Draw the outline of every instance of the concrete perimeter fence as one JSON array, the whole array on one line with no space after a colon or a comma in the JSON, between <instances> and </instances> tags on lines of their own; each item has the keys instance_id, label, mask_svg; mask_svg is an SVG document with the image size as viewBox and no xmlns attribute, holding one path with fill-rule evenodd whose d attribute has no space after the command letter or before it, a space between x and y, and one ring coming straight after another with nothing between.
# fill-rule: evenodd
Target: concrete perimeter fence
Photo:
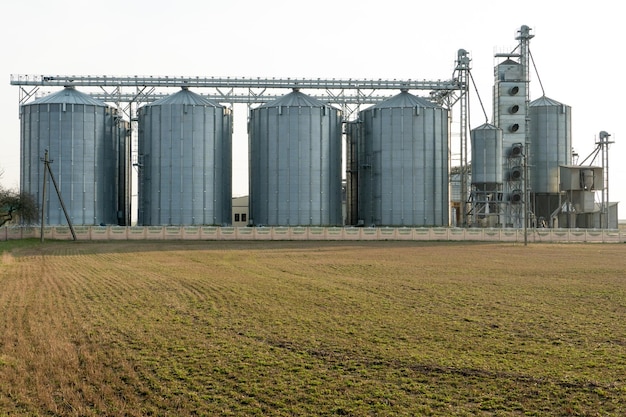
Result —
<instances>
[{"instance_id":1,"label":"concrete perimeter fence","mask_svg":"<svg viewBox=\"0 0 626 417\"><path fill-rule=\"evenodd\" d=\"M130 227L108 226L78 226L74 228L77 240L84 241L115 240L201 240L224 241L228 240L251 241L285 240L332 241L465 241L510 242L522 243L526 240L535 243L543 242L560 243L626 243L626 230L586 229L528 229L526 239L523 229L439 228L371 228L343 227L225 227L203 226L146 226ZM40 239L41 227L1 227L0 232L0 241L34 238ZM44 239L59 240L73 240L69 227L44 227Z\"/></svg>"}]
</instances>

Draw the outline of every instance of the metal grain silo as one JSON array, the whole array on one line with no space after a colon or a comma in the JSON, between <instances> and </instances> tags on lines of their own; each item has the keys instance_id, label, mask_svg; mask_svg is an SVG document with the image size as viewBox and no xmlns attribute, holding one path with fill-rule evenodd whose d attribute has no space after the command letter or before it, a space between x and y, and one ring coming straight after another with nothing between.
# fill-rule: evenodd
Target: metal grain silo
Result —
<instances>
[{"instance_id":1,"label":"metal grain silo","mask_svg":"<svg viewBox=\"0 0 626 417\"><path fill-rule=\"evenodd\" d=\"M363 126L362 144L358 147L359 193L359 218L365 225L402 226L449 226L449 162L448 111L426 100L403 91L401 93L360 113Z\"/></svg>"},{"instance_id":2,"label":"metal grain silo","mask_svg":"<svg viewBox=\"0 0 626 417\"><path fill-rule=\"evenodd\" d=\"M118 224L118 211L116 194L117 160L114 130L117 118L116 110L69 86L62 90L20 107L21 135L21 190L32 194L41 205L44 165L41 160L48 149L51 168L70 219L76 225ZM46 196L44 219L46 225L67 225L60 201L53 187L49 187Z\"/></svg>"},{"instance_id":3,"label":"metal grain silo","mask_svg":"<svg viewBox=\"0 0 626 417\"><path fill-rule=\"evenodd\" d=\"M341 115L340 111L294 89L294 91L274 101L251 110L249 123L250 223L257 225L288 226L325 226L342 224L341 178Z\"/></svg>"},{"instance_id":4,"label":"metal grain silo","mask_svg":"<svg viewBox=\"0 0 626 417\"><path fill-rule=\"evenodd\" d=\"M139 128L138 145L140 170L139 181L139 200L138 221L144 225L222 225L231 223L232 199L232 120L230 110L183 87L181 91L139 108Z\"/></svg>"},{"instance_id":5,"label":"metal grain silo","mask_svg":"<svg viewBox=\"0 0 626 417\"><path fill-rule=\"evenodd\" d=\"M533 212L538 220L539 224L553 225L552 215L561 205L561 197L559 187L559 166L571 164L571 108L552 99L543 96L529 104L530 146L529 167L531 171L530 177L531 181L531 198Z\"/></svg>"},{"instance_id":6,"label":"metal grain silo","mask_svg":"<svg viewBox=\"0 0 626 417\"><path fill-rule=\"evenodd\" d=\"M532 175L532 191L540 193L559 193L559 181L558 174L560 165L571 165L571 108L544 96L529 103L531 146L530 152Z\"/></svg>"},{"instance_id":7,"label":"metal grain silo","mask_svg":"<svg viewBox=\"0 0 626 417\"><path fill-rule=\"evenodd\" d=\"M471 137L472 185L485 189L492 188L497 184L502 185L503 179L502 154L502 130L493 125L486 123L476 128L471 131Z\"/></svg>"},{"instance_id":8,"label":"metal grain silo","mask_svg":"<svg viewBox=\"0 0 626 417\"><path fill-rule=\"evenodd\" d=\"M502 130L493 125L486 123L476 128L471 131L471 149L472 191L471 204L472 224L476 226L485 226L494 227L500 223L499 215L501 211L501 204L503 189L503 174L502 155L503 149Z\"/></svg>"}]
</instances>

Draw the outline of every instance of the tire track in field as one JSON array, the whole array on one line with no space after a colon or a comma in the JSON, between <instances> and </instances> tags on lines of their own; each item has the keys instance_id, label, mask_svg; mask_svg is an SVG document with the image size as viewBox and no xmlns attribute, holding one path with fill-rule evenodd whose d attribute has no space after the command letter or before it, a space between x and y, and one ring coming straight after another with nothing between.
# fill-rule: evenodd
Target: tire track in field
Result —
<instances>
[{"instance_id":1,"label":"tire track in field","mask_svg":"<svg viewBox=\"0 0 626 417\"><path fill-rule=\"evenodd\" d=\"M29 293L30 286L26 283L28 285L22 285L23 277L17 260L0 270L0 285L3 289L0 292L0 311L2 318L1 322L0 343L0 360L4 367L9 366L18 370L18 372L7 372L5 376L7 387L15 386L18 381L19 371L25 370L25 361L17 353L19 347L25 344L23 340L28 339L28 327L24 328L24 312L27 307L27 297ZM4 377L0 381L5 381Z\"/></svg>"},{"instance_id":2,"label":"tire track in field","mask_svg":"<svg viewBox=\"0 0 626 417\"><path fill-rule=\"evenodd\" d=\"M160 301L159 294L167 295L168 291L160 273L152 271L150 267L145 270L129 256L117 254L100 254L84 256L55 251L52 256L45 256L40 260L24 259L24 267L18 275L21 279L20 290L27 294L35 294L34 301L26 303L20 299L12 303L26 306L22 311L24 317L45 317L44 323L28 323L28 319L20 320L17 314L15 320L18 333L24 335L25 340L17 343L22 346L33 346L32 353L22 355L30 365L22 374L30 374L33 381L48 381L49 389L43 388L36 389L39 394L34 396L51 412L63 412L69 406L76 407L85 402L84 397L94 404L100 402L110 386L123 385L115 375L97 375L90 371L103 363L111 365L114 372L120 374L126 382L131 381L141 390L142 386L131 359L107 357L107 346L137 348L142 341L141 326L154 318L153 306ZM76 374L87 380L77 389L70 389L70 385L75 383ZM47 360L55 369L36 359L36 355ZM77 334L63 333L68 328L79 329ZM62 352L66 362L58 361L58 355ZM101 328L107 328L107 334L100 334ZM83 323L72 323L77 316ZM21 386L28 386L30 382L23 380ZM133 402L132 398L125 398L125 402ZM32 393L23 397L33 397ZM49 330L46 336L43 329Z\"/></svg>"},{"instance_id":3,"label":"tire track in field","mask_svg":"<svg viewBox=\"0 0 626 417\"><path fill-rule=\"evenodd\" d=\"M41 408L53 413L63 413L70 408L75 409L85 403L102 403L104 394L107 390L102 381L115 380L113 375L102 375L93 371L101 366L101 362L116 362L106 358L106 351L101 353L103 348L115 338L115 334L99 334L99 329L112 320L120 319L119 306L123 304L124 282L131 282L116 278L115 269L113 274L105 273L109 260L62 253L56 251L51 255L24 257L14 264L3 276L4 291L0 300L6 314L4 335L1 340L3 362L12 363L7 376L7 386L3 386L0 392L9 392L12 386L23 387L27 391L14 393L13 397L37 400ZM127 364L124 369L127 380L133 380L132 367Z\"/></svg>"},{"instance_id":4,"label":"tire track in field","mask_svg":"<svg viewBox=\"0 0 626 417\"><path fill-rule=\"evenodd\" d=\"M15 395L26 400L33 395L18 391L32 389L40 394L40 401L46 404L48 409L56 411L51 391L44 388L44 383L55 386L54 375L57 370L71 368L75 358L72 352L71 345L63 335L59 325L68 319L57 314L54 309L57 300L54 287L51 283L51 267L46 258L41 255L18 259L2 276L3 295L2 303L5 307L5 328L1 337L2 355L10 365L5 368L6 386L1 387L3 392L10 392L15 387L19 387Z\"/></svg>"}]
</instances>

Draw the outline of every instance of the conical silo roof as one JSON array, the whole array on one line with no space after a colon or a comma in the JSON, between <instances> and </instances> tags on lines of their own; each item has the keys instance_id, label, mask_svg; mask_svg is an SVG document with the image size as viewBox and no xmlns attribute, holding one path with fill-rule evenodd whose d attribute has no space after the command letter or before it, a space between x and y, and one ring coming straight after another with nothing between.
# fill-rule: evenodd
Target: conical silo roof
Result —
<instances>
[{"instance_id":1,"label":"conical silo roof","mask_svg":"<svg viewBox=\"0 0 626 417\"><path fill-rule=\"evenodd\" d=\"M298 89L294 89L294 91L283 96L273 101L264 104L259 107L327 107L328 105L320 100L302 93Z\"/></svg>"},{"instance_id":2,"label":"conical silo roof","mask_svg":"<svg viewBox=\"0 0 626 417\"><path fill-rule=\"evenodd\" d=\"M154 101L146 106L174 105L195 105L215 107L224 107L216 102L191 91L184 87L181 90L173 94Z\"/></svg>"},{"instance_id":3,"label":"conical silo roof","mask_svg":"<svg viewBox=\"0 0 626 417\"><path fill-rule=\"evenodd\" d=\"M402 92L374 106L371 108L415 108L413 107L432 108L437 107L437 105L423 98L415 96L407 91L402 91Z\"/></svg>"},{"instance_id":4,"label":"conical silo roof","mask_svg":"<svg viewBox=\"0 0 626 417\"><path fill-rule=\"evenodd\" d=\"M149 104L149 106L166 105L178 105L182 104L189 105L197 105L217 107L223 107L218 103L191 91L184 87L179 91L171 95L164 97L153 102Z\"/></svg>"},{"instance_id":5,"label":"conical silo roof","mask_svg":"<svg viewBox=\"0 0 626 417\"><path fill-rule=\"evenodd\" d=\"M485 123L471 130L495 130L499 129L498 127L492 124L488 123Z\"/></svg>"},{"instance_id":6,"label":"conical silo roof","mask_svg":"<svg viewBox=\"0 0 626 417\"><path fill-rule=\"evenodd\" d=\"M93 98L86 94L78 91L73 87L66 87L62 90L36 100L29 104L75 104L90 105L106 107L106 103Z\"/></svg>"},{"instance_id":7,"label":"conical silo roof","mask_svg":"<svg viewBox=\"0 0 626 417\"><path fill-rule=\"evenodd\" d=\"M555 100L549 98L545 96L543 96L529 103L529 106L533 107L537 107L541 106L545 107L552 106L563 106L563 103L561 103Z\"/></svg>"},{"instance_id":8,"label":"conical silo roof","mask_svg":"<svg viewBox=\"0 0 626 417\"><path fill-rule=\"evenodd\" d=\"M517 66L521 65L521 64L509 58L498 64L498 66L503 66L505 65L509 66L513 65Z\"/></svg>"}]
</instances>

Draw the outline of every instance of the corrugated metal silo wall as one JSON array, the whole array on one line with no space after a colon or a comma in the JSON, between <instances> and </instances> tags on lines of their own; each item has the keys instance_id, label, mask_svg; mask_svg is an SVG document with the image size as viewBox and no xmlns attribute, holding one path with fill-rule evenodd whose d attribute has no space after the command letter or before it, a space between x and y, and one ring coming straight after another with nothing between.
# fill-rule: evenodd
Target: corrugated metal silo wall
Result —
<instances>
[{"instance_id":1,"label":"corrugated metal silo wall","mask_svg":"<svg viewBox=\"0 0 626 417\"><path fill-rule=\"evenodd\" d=\"M533 105L529 107L531 144L530 162L532 183L531 190L537 193L559 193L559 165L571 165L571 107L559 103L553 105Z\"/></svg>"},{"instance_id":2,"label":"corrugated metal silo wall","mask_svg":"<svg viewBox=\"0 0 626 417\"><path fill-rule=\"evenodd\" d=\"M250 117L249 146L250 158L249 164L250 176L250 220L256 225L289 226L333 226L342 224L341 179L341 119L339 111L330 107L290 107L286 106L264 107L252 109Z\"/></svg>"},{"instance_id":3,"label":"corrugated metal silo wall","mask_svg":"<svg viewBox=\"0 0 626 417\"><path fill-rule=\"evenodd\" d=\"M359 216L366 226L449 226L449 170L448 115L446 110L438 107L428 108L375 108L361 112L364 128L363 142L359 148Z\"/></svg>"},{"instance_id":4,"label":"corrugated metal silo wall","mask_svg":"<svg viewBox=\"0 0 626 417\"><path fill-rule=\"evenodd\" d=\"M232 197L232 117L226 109L219 107L183 104L162 104L139 108L139 159L140 167L138 222L144 225L223 225L231 223Z\"/></svg>"},{"instance_id":5,"label":"corrugated metal silo wall","mask_svg":"<svg viewBox=\"0 0 626 417\"><path fill-rule=\"evenodd\" d=\"M113 117L114 109L102 106L66 103L23 104L21 111L21 190L33 195L39 205L41 204L44 165L41 160L48 148L51 169L58 184L63 201L73 225L117 224L116 195L116 160L113 136ZM68 225L58 197L50 181L47 193L45 212L45 225Z\"/></svg>"}]
</instances>

